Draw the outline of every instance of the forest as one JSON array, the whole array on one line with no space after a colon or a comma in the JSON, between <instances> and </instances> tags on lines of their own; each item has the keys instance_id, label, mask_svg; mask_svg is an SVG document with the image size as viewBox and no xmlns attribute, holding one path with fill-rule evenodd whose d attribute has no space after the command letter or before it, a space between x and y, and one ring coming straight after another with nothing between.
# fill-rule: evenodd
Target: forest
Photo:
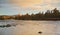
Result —
<instances>
[{"instance_id":1,"label":"forest","mask_svg":"<svg viewBox=\"0 0 60 35\"><path fill-rule=\"evenodd\" d=\"M15 15L9 16L5 15L7 16L0 16L0 20L2 20L6 19L4 20L9 19L22 20L60 20L60 11L56 8L52 10L48 10L44 13L42 12L41 14L40 12L36 14L33 14L29 15L28 13L24 15L20 16L21 15Z\"/></svg>"}]
</instances>

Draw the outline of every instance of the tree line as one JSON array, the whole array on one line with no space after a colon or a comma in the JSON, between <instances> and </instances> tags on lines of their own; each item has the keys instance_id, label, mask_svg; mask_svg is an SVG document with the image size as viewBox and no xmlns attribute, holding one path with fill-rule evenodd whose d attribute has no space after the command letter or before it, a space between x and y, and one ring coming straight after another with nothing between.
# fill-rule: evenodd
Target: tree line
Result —
<instances>
[{"instance_id":1,"label":"tree line","mask_svg":"<svg viewBox=\"0 0 60 35\"><path fill-rule=\"evenodd\" d=\"M56 8L52 10L48 10L44 13L40 13L40 12L36 14L33 14L29 15L28 13L24 15L20 16L21 15L16 15L13 17L12 15L10 18L8 17L8 19L13 19L18 20L60 20L60 11L58 10L56 9L58 8ZM0 16L0 18L1 20L2 18ZM3 19L7 19L7 18L3 18Z\"/></svg>"},{"instance_id":2,"label":"tree line","mask_svg":"<svg viewBox=\"0 0 60 35\"><path fill-rule=\"evenodd\" d=\"M60 19L60 11L58 10L56 9L58 8L56 8L52 10L48 10L44 13L40 13L40 12L36 14L33 14L29 15L28 13L25 15L20 16L16 16L15 19L24 20L45 20L43 19L47 20L50 19L51 20L56 19Z\"/></svg>"}]
</instances>

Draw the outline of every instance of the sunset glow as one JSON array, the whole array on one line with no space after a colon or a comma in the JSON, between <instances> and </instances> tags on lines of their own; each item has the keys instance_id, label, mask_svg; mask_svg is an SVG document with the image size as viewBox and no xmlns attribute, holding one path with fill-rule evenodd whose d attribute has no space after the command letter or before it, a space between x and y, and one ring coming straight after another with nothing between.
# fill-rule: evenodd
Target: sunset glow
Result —
<instances>
[{"instance_id":1,"label":"sunset glow","mask_svg":"<svg viewBox=\"0 0 60 35\"><path fill-rule=\"evenodd\" d=\"M42 11L44 12L45 11L49 9L50 10L56 8L58 8L60 11L60 0L0 0L0 15L13 15L18 14L19 11L21 13L19 14L24 14L29 13L30 14L34 13L34 14L39 12ZM18 11L18 9L19 9L19 10Z\"/></svg>"}]
</instances>

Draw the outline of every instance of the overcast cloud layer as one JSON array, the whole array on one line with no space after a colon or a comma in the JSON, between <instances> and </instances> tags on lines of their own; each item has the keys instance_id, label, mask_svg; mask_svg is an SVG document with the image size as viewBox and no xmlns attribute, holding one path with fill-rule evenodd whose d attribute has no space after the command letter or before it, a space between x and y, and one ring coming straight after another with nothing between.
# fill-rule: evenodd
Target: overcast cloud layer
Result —
<instances>
[{"instance_id":1,"label":"overcast cloud layer","mask_svg":"<svg viewBox=\"0 0 60 35\"><path fill-rule=\"evenodd\" d=\"M60 9L60 0L0 0L0 13L1 15L6 14L6 15L10 14L8 15L18 14L19 11L21 13L19 14L24 14L29 13L29 14L33 13L37 13L41 11L45 11L45 10L57 8Z\"/></svg>"}]
</instances>

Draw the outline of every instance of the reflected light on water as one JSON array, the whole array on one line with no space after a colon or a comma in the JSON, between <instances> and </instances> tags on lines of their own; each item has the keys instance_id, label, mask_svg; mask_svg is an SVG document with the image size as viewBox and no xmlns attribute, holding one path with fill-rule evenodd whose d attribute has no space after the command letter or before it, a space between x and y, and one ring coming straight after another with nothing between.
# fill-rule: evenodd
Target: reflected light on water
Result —
<instances>
[{"instance_id":1,"label":"reflected light on water","mask_svg":"<svg viewBox=\"0 0 60 35\"><path fill-rule=\"evenodd\" d=\"M60 21L55 21L57 22L51 21L23 21L17 20L13 22L18 25L16 26L9 27L7 28L8 27L2 28L0 28L0 31L1 35L55 35L59 34L60 30L59 31L60 27L59 29L60 25ZM3 21L2 23L4 23ZM6 23L7 23L7 22L6 21ZM10 23L10 22L9 21L9 23ZM0 24L1 24L1 23L0 22ZM12 23L11 22L11 24L12 24ZM38 32L39 32L39 33L38 34Z\"/></svg>"}]
</instances>

